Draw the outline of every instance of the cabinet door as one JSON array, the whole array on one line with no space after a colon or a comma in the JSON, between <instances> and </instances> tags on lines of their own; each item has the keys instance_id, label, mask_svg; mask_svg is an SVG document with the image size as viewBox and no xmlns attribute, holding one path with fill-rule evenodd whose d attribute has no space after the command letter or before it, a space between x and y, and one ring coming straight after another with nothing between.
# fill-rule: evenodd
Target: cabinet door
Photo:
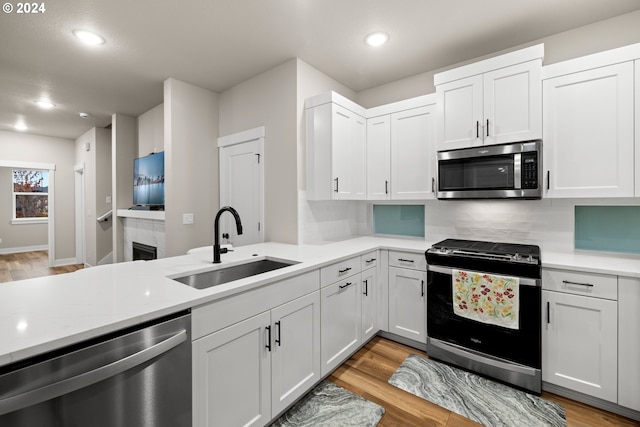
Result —
<instances>
[{"instance_id":1,"label":"cabinet door","mask_svg":"<svg viewBox=\"0 0 640 427\"><path fill-rule=\"evenodd\" d=\"M636 114L635 115L635 196L640 198L640 60L636 60L635 63L635 109Z\"/></svg>"},{"instance_id":2,"label":"cabinet door","mask_svg":"<svg viewBox=\"0 0 640 427\"><path fill-rule=\"evenodd\" d=\"M422 271L398 268L394 267L389 267L389 331L396 334L422 343L426 343L426 283L426 272Z\"/></svg>"},{"instance_id":3,"label":"cabinet door","mask_svg":"<svg viewBox=\"0 0 640 427\"><path fill-rule=\"evenodd\" d=\"M387 200L391 197L389 189L391 168L390 166L391 146L390 115L372 118L367 120L367 199L372 200Z\"/></svg>"},{"instance_id":4,"label":"cabinet door","mask_svg":"<svg viewBox=\"0 0 640 427\"><path fill-rule=\"evenodd\" d=\"M365 119L350 111L338 105L333 105L332 114L332 170L334 190L333 199L366 199L366 123Z\"/></svg>"},{"instance_id":5,"label":"cabinet door","mask_svg":"<svg viewBox=\"0 0 640 427\"><path fill-rule=\"evenodd\" d=\"M366 341L377 333L377 314L376 310L379 291L378 280L378 276L376 272L376 268L371 268L366 270L362 274L362 305L361 309L362 315L362 342Z\"/></svg>"},{"instance_id":6,"label":"cabinet door","mask_svg":"<svg viewBox=\"0 0 640 427\"><path fill-rule=\"evenodd\" d=\"M320 300L319 291L315 292L273 309L271 313L272 341L272 411L274 415L280 412L311 388L320 378Z\"/></svg>"},{"instance_id":7,"label":"cabinet door","mask_svg":"<svg viewBox=\"0 0 640 427\"><path fill-rule=\"evenodd\" d=\"M434 198L435 162L435 116L436 108L434 104L397 113L391 114L391 199L423 199Z\"/></svg>"},{"instance_id":8,"label":"cabinet door","mask_svg":"<svg viewBox=\"0 0 640 427\"><path fill-rule=\"evenodd\" d=\"M329 373L352 354L359 347L361 332L361 275L357 274L321 289L321 375L324 376Z\"/></svg>"},{"instance_id":9,"label":"cabinet door","mask_svg":"<svg viewBox=\"0 0 640 427\"><path fill-rule=\"evenodd\" d=\"M543 291L543 305L546 309L542 327L542 373L544 381L612 402L617 403L617 377L618 373L617 354L617 301L608 300L548 291Z\"/></svg>"},{"instance_id":10,"label":"cabinet door","mask_svg":"<svg viewBox=\"0 0 640 427\"><path fill-rule=\"evenodd\" d=\"M618 381L618 404L640 412L640 339L640 309L640 279L619 277L619 283L618 322L619 328Z\"/></svg>"},{"instance_id":11,"label":"cabinet door","mask_svg":"<svg viewBox=\"0 0 640 427\"><path fill-rule=\"evenodd\" d=\"M436 146L438 151L469 147L482 144L482 133L480 128L483 118L483 104L482 75L479 75L442 84L436 87L437 107L437 135Z\"/></svg>"},{"instance_id":12,"label":"cabinet door","mask_svg":"<svg viewBox=\"0 0 640 427\"><path fill-rule=\"evenodd\" d=\"M271 420L271 359L267 347L266 327L270 325L270 313L266 312L199 339L193 342L193 417L195 426L258 426L265 425Z\"/></svg>"},{"instance_id":13,"label":"cabinet door","mask_svg":"<svg viewBox=\"0 0 640 427\"><path fill-rule=\"evenodd\" d=\"M634 136L633 63L629 62L548 79L543 82L544 116L543 142L544 165L547 170L547 197L632 197L634 193Z\"/></svg>"},{"instance_id":14,"label":"cabinet door","mask_svg":"<svg viewBox=\"0 0 640 427\"><path fill-rule=\"evenodd\" d=\"M542 135L542 98L541 61L532 61L499 69L483 75L484 120L481 127L485 145L540 139Z\"/></svg>"}]
</instances>

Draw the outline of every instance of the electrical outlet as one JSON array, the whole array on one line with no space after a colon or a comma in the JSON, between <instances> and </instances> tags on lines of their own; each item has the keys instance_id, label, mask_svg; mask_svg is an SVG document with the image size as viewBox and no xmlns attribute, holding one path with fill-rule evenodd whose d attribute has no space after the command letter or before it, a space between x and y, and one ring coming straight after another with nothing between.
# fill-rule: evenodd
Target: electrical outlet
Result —
<instances>
[{"instance_id":1,"label":"electrical outlet","mask_svg":"<svg viewBox=\"0 0 640 427\"><path fill-rule=\"evenodd\" d=\"M2 238L0 238L0 244L4 243L3 242Z\"/></svg>"},{"instance_id":2,"label":"electrical outlet","mask_svg":"<svg viewBox=\"0 0 640 427\"><path fill-rule=\"evenodd\" d=\"M106 200L105 203L108 204L112 203L112 197L110 196L106 196Z\"/></svg>"},{"instance_id":3,"label":"electrical outlet","mask_svg":"<svg viewBox=\"0 0 640 427\"><path fill-rule=\"evenodd\" d=\"M193 224L194 222L194 214L192 213L184 213L183 216L183 224L187 225L189 224Z\"/></svg>"}]
</instances>

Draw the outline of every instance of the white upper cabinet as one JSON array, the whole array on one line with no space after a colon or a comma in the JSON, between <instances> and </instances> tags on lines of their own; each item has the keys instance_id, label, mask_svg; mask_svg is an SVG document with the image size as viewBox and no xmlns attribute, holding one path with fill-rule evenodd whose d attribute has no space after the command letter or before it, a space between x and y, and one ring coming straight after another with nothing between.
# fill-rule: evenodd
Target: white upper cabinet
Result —
<instances>
[{"instance_id":1,"label":"white upper cabinet","mask_svg":"<svg viewBox=\"0 0 640 427\"><path fill-rule=\"evenodd\" d=\"M544 54L543 45L538 45L438 74L433 78L436 85L437 109L437 126L436 147L438 151L529 140L540 139L542 135L542 99L541 78L542 58Z\"/></svg>"},{"instance_id":2,"label":"white upper cabinet","mask_svg":"<svg viewBox=\"0 0 640 427\"><path fill-rule=\"evenodd\" d=\"M546 170L546 197L634 197L634 61L599 67L596 62L585 63L584 58L571 62L556 64L544 71L545 79L543 83L544 109L543 164ZM584 65L591 68L581 69Z\"/></svg>"},{"instance_id":3,"label":"white upper cabinet","mask_svg":"<svg viewBox=\"0 0 640 427\"><path fill-rule=\"evenodd\" d=\"M435 166L435 105L430 105L391 114L391 198L401 200L434 198Z\"/></svg>"},{"instance_id":4,"label":"white upper cabinet","mask_svg":"<svg viewBox=\"0 0 640 427\"><path fill-rule=\"evenodd\" d=\"M311 98L306 106L307 196L308 200L357 200L366 199L366 122L364 109L333 92L323 96ZM334 100L338 100L351 108L339 104Z\"/></svg>"},{"instance_id":5,"label":"white upper cabinet","mask_svg":"<svg viewBox=\"0 0 640 427\"><path fill-rule=\"evenodd\" d=\"M371 118L367 120L367 200L390 200L391 163L390 159L391 147L391 118L389 114L383 116Z\"/></svg>"},{"instance_id":6,"label":"white upper cabinet","mask_svg":"<svg viewBox=\"0 0 640 427\"><path fill-rule=\"evenodd\" d=\"M636 60L635 63L635 128L635 136L635 196L640 198L640 60Z\"/></svg>"}]
</instances>

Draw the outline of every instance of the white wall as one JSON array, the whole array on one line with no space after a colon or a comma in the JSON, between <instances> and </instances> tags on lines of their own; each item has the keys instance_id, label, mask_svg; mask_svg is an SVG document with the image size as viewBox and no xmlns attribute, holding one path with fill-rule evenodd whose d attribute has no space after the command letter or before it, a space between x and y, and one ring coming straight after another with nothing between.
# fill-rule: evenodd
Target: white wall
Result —
<instances>
[{"instance_id":1,"label":"white wall","mask_svg":"<svg viewBox=\"0 0 640 427\"><path fill-rule=\"evenodd\" d=\"M263 126L266 132L264 164L265 170L265 240L289 243L297 243L297 230L298 216L296 176L298 172L297 135L296 119L297 115L296 80L297 60L293 59L229 89L221 93L219 99L219 111L220 137Z\"/></svg>"},{"instance_id":2,"label":"white wall","mask_svg":"<svg viewBox=\"0 0 640 427\"><path fill-rule=\"evenodd\" d=\"M49 137L16 132L0 131L0 160L42 163L52 163L56 165L55 178L55 205L48 208L55 209L56 216L55 231L55 258L62 263L70 259L75 259L75 243L73 238L75 234L74 223L74 172L73 168L75 163L74 141L66 138ZM1 201L2 209L11 208L11 200ZM0 248L7 246L3 244Z\"/></svg>"},{"instance_id":3,"label":"white wall","mask_svg":"<svg viewBox=\"0 0 640 427\"><path fill-rule=\"evenodd\" d=\"M599 52L640 42L640 10L627 14L537 40L457 64L453 64L436 70L429 70L413 76L383 85L358 92L355 101L366 108L377 106L435 92L433 81L434 74L463 65L540 43L545 43L545 55L543 64L547 65Z\"/></svg>"},{"instance_id":4,"label":"white wall","mask_svg":"<svg viewBox=\"0 0 640 427\"><path fill-rule=\"evenodd\" d=\"M164 81L164 135L165 157L165 220L166 256L184 255L191 248L200 246L211 245L213 237L213 221L219 201L218 157L217 147L218 127L218 94L171 78ZM186 225L182 221L184 212L194 214L194 223Z\"/></svg>"}]
</instances>

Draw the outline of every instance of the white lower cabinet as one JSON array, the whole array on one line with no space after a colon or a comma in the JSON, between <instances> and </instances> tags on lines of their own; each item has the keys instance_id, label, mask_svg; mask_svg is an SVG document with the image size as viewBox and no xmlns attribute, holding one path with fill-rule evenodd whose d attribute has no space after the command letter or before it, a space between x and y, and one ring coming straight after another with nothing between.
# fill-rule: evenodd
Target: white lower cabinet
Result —
<instances>
[{"instance_id":1,"label":"white lower cabinet","mask_svg":"<svg viewBox=\"0 0 640 427\"><path fill-rule=\"evenodd\" d=\"M618 358L618 404L640 412L640 309L640 279L634 278L619 277L618 323L619 327Z\"/></svg>"},{"instance_id":2,"label":"white lower cabinet","mask_svg":"<svg viewBox=\"0 0 640 427\"><path fill-rule=\"evenodd\" d=\"M361 315L362 297L361 274L359 273L322 288L320 292L321 298L321 375L324 376L333 370L358 348L361 342L361 328L362 322Z\"/></svg>"},{"instance_id":3,"label":"white lower cabinet","mask_svg":"<svg viewBox=\"0 0 640 427\"><path fill-rule=\"evenodd\" d=\"M362 298L361 309L361 337L362 343L373 337L378 332L377 323L377 301L379 290L377 270L376 268L370 268L362 272L362 289L361 294Z\"/></svg>"},{"instance_id":4,"label":"white lower cabinet","mask_svg":"<svg viewBox=\"0 0 640 427\"><path fill-rule=\"evenodd\" d=\"M421 343L426 343L426 324L427 320L426 311L426 271L395 267L391 266L391 254L390 256L389 277L389 332L417 341Z\"/></svg>"},{"instance_id":5,"label":"white lower cabinet","mask_svg":"<svg viewBox=\"0 0 640 427\"><path fill-rule=\"evenodd\" d=\"M617 403L618 353L618 302L614 299L596 297L602 294L610 298L617 298L617 276L609 276L558 271L543 271L543 287L553 287L557 289L542 291L543 312L542 339L542 371L543 381L605 400Z\"/></svg>"},{"instance_id":6,"label":"white lower cabinet","mask_svg":"<svg viewBox=\"0 0 640 427\"><path fill-rule=\"evenodd\" d=\"M320 379L319 353L320 343L320 310L319 290L307 295L193 341L193 369L197 374L193 376L193 410L194 426L265 426L276 415L305 392Z\"/></svg>"}]
</instances>

